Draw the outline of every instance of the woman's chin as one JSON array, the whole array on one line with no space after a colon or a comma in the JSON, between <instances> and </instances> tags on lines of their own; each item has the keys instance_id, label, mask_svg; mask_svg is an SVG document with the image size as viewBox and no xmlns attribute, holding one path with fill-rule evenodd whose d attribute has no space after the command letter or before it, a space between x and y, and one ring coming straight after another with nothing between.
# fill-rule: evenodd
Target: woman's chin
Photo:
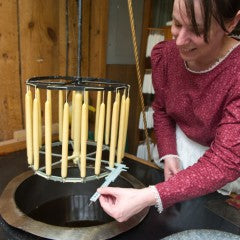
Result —
<instances>
[{"instance_id":1,"label":"woman's chin","mask_svg":"<svg viewBox=\"0 0 240 240\"><path fill-rule=\"evenodd\" d=\"M192 61L196 60L196 52L197 54L196 50L198 49L194 49L191 51L183 51L179 50L180 55L183 60L186 61Z\"/></svg>"},{"instance_id":2,"label":"woman's chin","mask_svg":"<svg viewBox=\"0 0 240 240\"><path fill-rule=\"evenodd\" d=\"M185 53L180 52L180 55L181 57L185 62L192 61L195 59L192 55L193 54Z\"/></svg>"}]
</instances>

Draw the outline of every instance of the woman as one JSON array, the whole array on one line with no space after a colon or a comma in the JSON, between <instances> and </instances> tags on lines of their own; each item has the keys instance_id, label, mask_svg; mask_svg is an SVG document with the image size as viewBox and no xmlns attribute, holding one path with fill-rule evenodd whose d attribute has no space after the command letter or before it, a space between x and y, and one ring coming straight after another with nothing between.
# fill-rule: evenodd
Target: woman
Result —
<instances>
[{"instance_id":1,"label":"woman","mask_svg":"<svg viewBox=\"0 0 240 240\"><path fill-rule=\"evenodd\" d=\"M101 194L100 203L104 210L118 221L124 221L148 206L156 205L159 212L177 202L203 195L215 191L230 182L240 177L240 49L239 41L229 36L240 22L240 0L174 0L172 32L176 41L162 42L155 46L152 52L153 83L155 88L154 115L154 127L156 132L159 154L165 162L165 182L139 190L133 189L109 188L102 188L97 190ZM180 166L176 143L176 124L188 138L199 144L209 147L202 157L192 166L180 172Z\"/></svg>"}]
</instances>

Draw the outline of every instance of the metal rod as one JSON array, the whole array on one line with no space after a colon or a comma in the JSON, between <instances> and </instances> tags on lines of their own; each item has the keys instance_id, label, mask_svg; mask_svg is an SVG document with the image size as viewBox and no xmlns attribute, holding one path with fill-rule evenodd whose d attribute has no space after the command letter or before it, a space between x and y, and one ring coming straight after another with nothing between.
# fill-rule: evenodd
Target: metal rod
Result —
<instances>
[{"instance_id":1,"label":"metal rod","mask_svg":"<svg viewBox=\"0 0 240 240\"><path fill-rule=\"evenodd\" d=\"M66 66L65 72L66 70L66 76L68 76L68 72L69 60L69 7L68 0L65 1L66 7L65 11L66 23L66 37L65 35L66 39L66 64L65 68Z\"/></svg>"},{"instance_id":2,"label":"metal rod","mask_svg":"<svg viewBox=\"0 0 240 240\"><path fill-rule=\"evenodd\" d=\"M77 58L78 60L77 73L77 77L80 77L81 71L81 36L82 14L82 1L80 0L78 0L78 54Z\"/></svg>"}]
</instances>

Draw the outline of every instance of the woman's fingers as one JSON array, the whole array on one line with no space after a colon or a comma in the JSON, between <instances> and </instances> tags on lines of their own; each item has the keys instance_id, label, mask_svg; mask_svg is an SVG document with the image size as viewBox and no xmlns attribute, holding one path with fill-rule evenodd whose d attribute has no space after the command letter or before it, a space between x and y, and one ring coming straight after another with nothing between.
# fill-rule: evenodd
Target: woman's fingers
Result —
<instances>
[{"instance_id":1,"label":"woman's fingers","mask_svg":"<svg viewBox=\"0 0 240 240\"><path fill-rule=\"evenodd\" d=\"M166 181L170 178L176 174L180 171L180 163L178 159L176 158L168 158L170 159L165 159L164 169L164 173L165 181Z\"/></svg>"},{"instance_id":2,"label":"woman's fingers","mask_svg":"<svg viewBox=\"0 0 240 240\"><path fill-rule=\"evenodd\" d=\"M103 209L107 214L115 219L120 222L127 220L127 219L122 218L123 214L122 216L121 206L121 202L117 201L117 199L115 197L107 195L102 194L99 199L101 205Z\"/></svg>"},{"instance_id":3,"label":"woman's fingers","mask_svg":"<svg viewBox=\"0 0 240 240\"><path fill-rule=\"evenodd\" d=\"M102 194L100 197L102 199L107 203L111 204L115 204L116 198L116 197L109 195Z\"/></svg>"},{"instance_id":4,"label":"woman's fingers","mask_svg":"<svg viewBox=\"0 0 240 240\"><path fill-rule=\"evenodd\" d=\"M102 195L101 195L99 199L101 205L104 210L108 215L112 216L112 211L111 211L114 204L114 202L110 200L109 200L108 196Z\"/></svg>"},{"instance_id":5,"label":"woman's fingers","mask_svg":"<svg viewBox=\"0 0 240 240\"><path fill-rule=\"evenodd\" d=\"M112 206L116 203L116 198L114 196L108 195L104 195L102 194L99 199L101 205L104 205L105 207Z\"/></svg>"},{"instance_id":6,"label":"woman's fingers","mask_svg":"<svg viewBox=\"0 0 240 240\"><path fill-rule=\"evenodd\" d=\"M170 169L166 169L165 171L164 169L164 173L165 181L166 181L170 178L175 175Z\"/></svg>"},{"instance_id":7,"label":"woman's fingers","mask_svg":"<svg viewBox=\"0 0 240 240\"><path fill-rule=\"evenodd\" d=\"M102 188L97 189L97 192L101 194L101 195L99 199L101 205L105 212L109 215L113 217L113 208L116 203L118 192L118 188L106 187Z\"/></svg>"},{"instance_id":8,"label":"woman's fingers","mask_svg":"<svg viewBox=\"0 0 240 240\"><path fill-rule=\"evenodd\" d=\"M109 195L114 196L118 195L119 190L120 190L119 188L111 187L101 187L103 188L99 188L98 187L97 192L103 195Z\"/></svg>"},{"instance_id":9,"label":"woman's fingers","mask_svg":"<svg viewBox=\"0 0 240 240\"><path fill-rule=\"evenodd\" d=\"M99 199L101 205L105 212L120 222L128 220L131 217L139 212L146 207L156 204L156 200L154 192L149 188L138 189L124 188L112 188L108 187L106 188L101 188L97 190L101 195Z\"/></svg>"}]
</instances>

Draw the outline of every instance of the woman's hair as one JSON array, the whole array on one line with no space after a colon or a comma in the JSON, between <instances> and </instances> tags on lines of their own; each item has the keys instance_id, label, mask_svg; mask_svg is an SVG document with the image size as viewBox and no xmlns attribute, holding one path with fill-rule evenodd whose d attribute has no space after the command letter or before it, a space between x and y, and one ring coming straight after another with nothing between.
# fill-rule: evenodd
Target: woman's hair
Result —
<instances>
[{"instance_id":1,"label":"woman's hair","mask_svg":"<svg viewBox=\"0 0 240 240\"><path fill-rule=\"evenodd\" d=\"M225 25L225 24L229 22L235 17L237 13L240 9L240 0L199 0L202 8L202 10L204 21L204 31L203 33L204 39L207 43L208 41L208 36L210 28L212 17L217 21L223 30L227 32ZM196 35L200 36L200 33L196 21L194 7L194 0L184 0L185 2L186 7L188 16L191 21L194 31ZM239 22L234 30L230 33L228 34L236 34L236 35L240 34L240 22Z\"/></svg>"}]
</instances>

